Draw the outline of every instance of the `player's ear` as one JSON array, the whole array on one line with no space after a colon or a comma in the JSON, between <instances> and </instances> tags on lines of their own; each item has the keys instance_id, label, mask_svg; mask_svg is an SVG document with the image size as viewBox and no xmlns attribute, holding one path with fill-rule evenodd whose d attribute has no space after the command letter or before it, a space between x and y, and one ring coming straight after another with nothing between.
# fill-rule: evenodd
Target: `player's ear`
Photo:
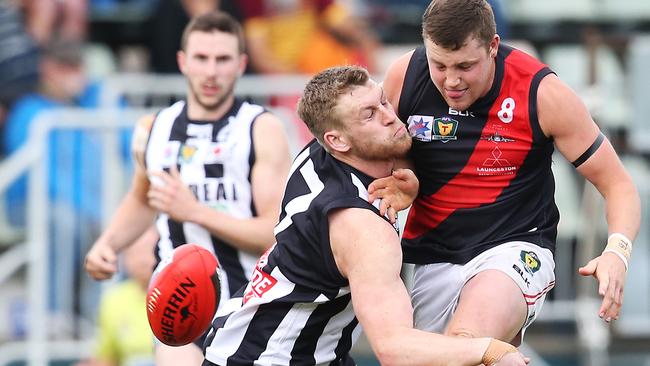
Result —
<instances>
[{"instance_id":1,"label":"player's ear","mask_svg":"<svg viewBox=\"0 0 650 366\"><path fill-rule=\"evenodd\" d=\"M240 63L238 72L238 76L240 76L240 77L245 73L247 66L248 62L248 58L247 54L241 54L240 57Z\"/></svg>"},{"instance_id":2,"label":"player's ear","mask_svg":"<svg viewBox=\"0 0 650 366\"><path fill-rule=\"evenodd\" d=\"M323 136L323 140L327 148L331 151L346 152L350 149L350 145L348 140L346 136L337 130L332 130L325 132Z\"/></svg>"},{"instance_id":3,"label":"player's ear","mask_svg":"<svg viewBox=\"0 0 650 366\"><path fill-rule=\"evenodd\" d=\"M180 72L184 73L186 59L186 55L184 51L180 50L176 52L176 56L177 62Z\"/></svg>"},{"instance_id":4,"label":"player's ear","mask_svg":"<svg viewBox=\"0 0 650 366\"><path fill-rule=\"evenodd\" d=\"M500 42L500 38L498 34L495 34L489 45L489 54L491 58L495 58L498 51L499 46Z\"/></svg>"}]
</instances>

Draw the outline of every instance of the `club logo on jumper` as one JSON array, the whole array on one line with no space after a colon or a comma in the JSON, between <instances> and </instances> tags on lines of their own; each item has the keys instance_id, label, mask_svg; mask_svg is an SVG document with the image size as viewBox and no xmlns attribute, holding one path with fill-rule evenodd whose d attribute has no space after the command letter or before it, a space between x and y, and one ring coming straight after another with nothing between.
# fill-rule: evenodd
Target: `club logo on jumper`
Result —
<instances>
[{"instance_id":1,"label":"club logo on jumper","mask_svg":"<svg viewBox=\"0 0 650 366\"><path fill-rule=\"evenodd\" d=\"M181 162L186 163L190 163L194 157L197 151L197 147L183 144L179 152L179 158Z\"/></svg>"},{"instance_id":2,"label":"club logo on jumper","mask_svg":"<svg viewBox=\"0 0 650 366\"><path fill-rule=\"evenodd\" d=\"M503 153L498 146L494 146L493 150L491 152L491 157L486 158L481 167L477 167L477 173L484 176L491 175L511 175L516 173L517 167L510 164L508 160L502 157Z\"/></svg>"},{"instance_id":3,"label":"club logo on jumper","mask_svg":"<svg viewBox=\"0 0 650 366\"><path fill-rule=\"evenodd\" d=\"M497 132L493 133L495 134L481 136L481 139L496 143L508 142L512 142L516 141L514 139L505 137L501 135Z\"/></svg>"},{"instance_id":4,"label":"club logo on jumper","mask_svg":"<svg viewBox=\"0 0 650 366\"><path fill-rule=\"evenodd\" d=\"M541 262L539 258L535 252L529 251L524 251L522 250L520 254L520 261L524 264L524 268L528 273L533 274L538 271L541 267Z\"/></svg>"},{"instance_id":5,"label":"club logo on jumper","mask_svg":"<svg viewBox=\"0 0 650 366\"><path fill-rule=\"evenodd\" d=\"M409 134L415 139L421 141L427 142L431 141L432 137L431 138L432 125L434 118L430 116L413 115L408 118L407 122Z\"/></svg>"},{"instance_id":6,"label":"club logo on jumper","mask_svg":"<svg viewBox=\"0 0 650 366\"><path fill-rule=\"evenodd\" d=\"M443 117L434 119L433 134L432 139L441 141L441 142L445 143L451 140L457 140L456 133L458 125L458 121L455 120L448 117Z\"/></svg>"}]
</instances>

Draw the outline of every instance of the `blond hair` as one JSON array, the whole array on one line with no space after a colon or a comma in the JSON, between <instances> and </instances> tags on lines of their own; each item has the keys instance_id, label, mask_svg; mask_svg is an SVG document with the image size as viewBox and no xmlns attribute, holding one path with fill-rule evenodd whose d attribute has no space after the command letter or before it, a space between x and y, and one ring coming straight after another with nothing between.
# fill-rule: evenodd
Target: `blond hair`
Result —
<instances>
[{"instance_id":1,"label":"blond hair","mask_svg":"<svg viewBox=\"0 0 650 366\"><path fill-rule=\"evenodd\" d=\"M331 129L338 128L346 128L337 113L336 109L339 97L356 86L361 86L366 84L370 78L367 70L361 67L355 66L340 66L326 69L313 77L305 87L303 95L298 103L297 112L299 116L304 122L315 137L323 144L323 134Z\"/></svg>"}]
</instances>

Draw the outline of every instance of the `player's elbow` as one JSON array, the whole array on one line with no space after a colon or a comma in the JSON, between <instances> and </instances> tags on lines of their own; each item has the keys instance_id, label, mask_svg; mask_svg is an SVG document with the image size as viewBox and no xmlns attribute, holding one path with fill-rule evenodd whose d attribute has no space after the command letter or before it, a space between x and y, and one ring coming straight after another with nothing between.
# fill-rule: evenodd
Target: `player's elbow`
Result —
<instances>
[{"instance_id":1,"label":"player's elbow","mask_svg":"<svg viewBox=\"0 0 650 366\"><path fill-rule=\"evenodd\" d=\"M407 356L403 352L398 345L399 343L386 338L381 340L375 344L374 349L375 355L381 366L396 366L404 364L404 362Z\"/></svg>"}]
</instances>

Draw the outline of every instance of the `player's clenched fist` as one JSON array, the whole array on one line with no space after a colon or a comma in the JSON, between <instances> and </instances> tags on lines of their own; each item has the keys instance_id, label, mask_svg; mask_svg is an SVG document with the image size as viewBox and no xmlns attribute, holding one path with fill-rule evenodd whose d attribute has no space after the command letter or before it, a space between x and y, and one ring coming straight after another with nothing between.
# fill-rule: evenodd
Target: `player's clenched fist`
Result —
<instances>
[{"instance_id":1,"label":"player's clenched fist","mask_svg":"<svg viewBox=\"0 0 650 366\"><path fill-rule=\"evenodd\" d=\"M85 268L91 277L97 280L103 280L111 278L113 274L117 271L117 255L114 250L108 245L97 242L90 250L87 254L85 260Z\"/></svg>"}]
</instances>

